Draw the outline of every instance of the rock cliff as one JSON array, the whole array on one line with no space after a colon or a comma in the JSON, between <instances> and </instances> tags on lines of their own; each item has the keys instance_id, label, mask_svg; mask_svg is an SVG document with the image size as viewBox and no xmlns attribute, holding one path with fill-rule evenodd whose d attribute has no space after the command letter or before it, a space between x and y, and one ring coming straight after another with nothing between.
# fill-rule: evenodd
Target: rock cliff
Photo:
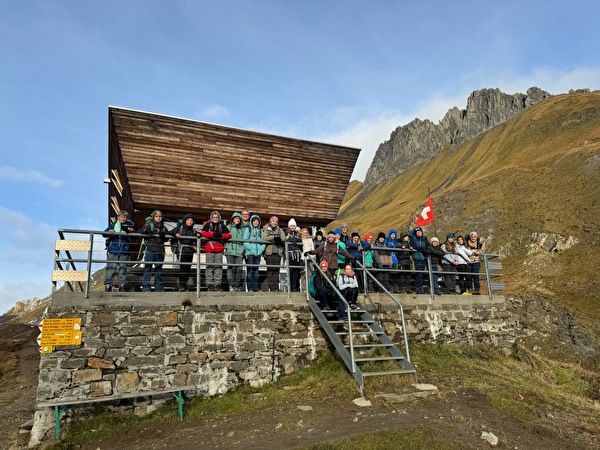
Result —
<instances>
[{"instance_id":1,"label":"rock cliff","mask_svg":"<svg viewBox=\"0 0 600 450\"><path fill-rule=\"evenodd\" d=\"M456 107L450 109L437 125L430 121L417 119L403 126L398 127L392 132L389 140L380 144L364 181L364 188L367 189L395 177L404 171L440 152L448 144L454 148L496 126L505 122L525 109L549 97L549 93L536 87L529 88L526 94L518 93L512 95L506 94L497 89L484 89L472 92L468 99L466 109L462 110Z\"/></svg>"}]
</instances>

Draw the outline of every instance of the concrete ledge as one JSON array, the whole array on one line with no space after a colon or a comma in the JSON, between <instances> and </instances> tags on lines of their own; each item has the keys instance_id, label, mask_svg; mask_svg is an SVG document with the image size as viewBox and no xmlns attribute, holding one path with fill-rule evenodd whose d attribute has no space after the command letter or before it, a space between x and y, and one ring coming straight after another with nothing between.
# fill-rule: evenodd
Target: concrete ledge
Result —
<instances>
[{"instance_id":1,"label":"concrete ledge","mask_svg":"<svg viewBox=\"0 0 600 450\"><path fill-rule=\"evenodd\" d=\"M53 293L51 306L56 307L108 306L116 307L147 306L158 307L162 306L171 307L182 306L185 301L189 306L228 305L234 306L267 305L306 305L306 294L297 292L289 295L285 292L251 292L247 293L225 292L202 292L199 298L195 292L116 292L92 291L87 300L82 292L61 292ZM450 295L437 296L432 300L429 294L396 294L395 298L401 303L404 308L419 305L480 305L502 304L505 300L504 296L494 296L491 301L487 295L474 296ZM377 308L379 306L392 307L396 304L384 293L371 293L366 298L361 294L358 299L364 306Z\"/></svg>"}]
</instances>

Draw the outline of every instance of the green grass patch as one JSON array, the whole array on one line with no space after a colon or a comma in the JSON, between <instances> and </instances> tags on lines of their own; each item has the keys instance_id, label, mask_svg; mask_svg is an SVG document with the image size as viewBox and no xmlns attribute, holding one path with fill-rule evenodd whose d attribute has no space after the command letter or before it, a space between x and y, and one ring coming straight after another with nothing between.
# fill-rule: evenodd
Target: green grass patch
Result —
<instances>
[{"instance_id":1,"label":"green grass patch","mask_svg":"<svg viewBox=\"0 0 600 450\"><path fill-rule=\"evenodd\" d=\"M174 400L168 402L149 414L144 416L138 416L134 414L120 414L104 412L104 408L96 408L92 417L81 420L75 420L63 427L63 434L62 443L57 443L58 449L63 448L69 448L73 445L81 444L90 440L102 437L117 435L132 429L140 429L153 424L171 421L176 422L178 418L177 408Z\"/></svg>"},{"instance_id":2,"label":"green grass patch","mask_svg":"<svg viewBox=\"0 0 600 450\"><path fill-rule=\"evenodd\" d=\"M186 417L193 419L199 419L224 415L249 414L261 409L285 400L290 401L308 398L317 398L324 399L342 396L350 397L356 394L358 387L354 381L349 375L342 362L334 356L326 355L314 365L289 376L284 377L272 384L267 384L258 389L243 387L231 392L213 397L195 397L186 409Z\"/></svg>"}]
</instances>

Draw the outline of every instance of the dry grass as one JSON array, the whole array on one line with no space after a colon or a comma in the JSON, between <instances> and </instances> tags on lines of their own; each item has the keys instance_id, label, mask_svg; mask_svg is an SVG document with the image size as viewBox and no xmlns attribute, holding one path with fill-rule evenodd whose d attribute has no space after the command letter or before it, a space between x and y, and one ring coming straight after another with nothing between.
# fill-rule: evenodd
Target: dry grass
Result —
<instances>
[{"instance_id":1,"label":"dry grass","mask_svg":"<svg viewBox=\"0 0 600 450\"><path fill-rule=\"evenodd\" d=\"M436 223L425 228L427 236L444 236L448 231L467 232L476 229L487 242L487 251L502 254L504 263L503 278L509 288L506 294L532 292L558 299L573 312L596 319L600 318L600 310L597 306L600 290L596 272L600 264L600 254L594 250L600 246L600 201L597 193L600 189L600 92L555 96L525 111L508 122L493 129L455 150L448 147L436 156L400 174L397 178L366 192L357 189L356 184L349 187L338 219L331 227L347 222L363 234L394 228L406 232L424 204L429 188L433 195ZM533 260L529 252L533 232L558 234L576 238L579 243L564 252Z\"/></svg>"}]
</instances>

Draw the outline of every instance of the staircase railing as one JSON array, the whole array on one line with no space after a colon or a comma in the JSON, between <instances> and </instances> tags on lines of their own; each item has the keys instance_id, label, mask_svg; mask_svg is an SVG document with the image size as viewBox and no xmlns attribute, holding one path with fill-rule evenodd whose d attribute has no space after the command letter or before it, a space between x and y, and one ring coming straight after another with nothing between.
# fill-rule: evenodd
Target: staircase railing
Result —
<instances>
[{"instance_id":1,"label":"staircase railing","mask_svg":"<svg viewBox=\"0 0 600 450\"><path fill-rule=\"evenodd\" d=\"M364 309L352 310L336 286L324 273L313 258L306 258L305 265L307 280L310 280L310 269L317 271L330 286L347 310L346 320L330 320L325 316L333 311L323 311L307 290L307 301L312 311L325 333L357 383L362 395L364 391L364 377L369 376L392 374L412 374L417 379L416 371L410 360L403 307L389 292L385 291L394 301L398 305L400 312L406 357L401 352L386 333L381 325ZM360 333L377 339L379 343L358 345L361 347L374 349L378 347L386 349L391 356L378 356L362 358L356 358L354 339ZM378 361L395 361L403 370L392 370L376 372L365 372L360 368L358 363ZM348 327L348 331L337 332L333 327L341 324ZM355 325L367 326L368 330L356 331ZM341 341L341 336L348 336L348 344L346 345ZM369 271L364 271L372 278L377 285L382 287ZM353 319L353 314L360 314L360 320Z\"/></svg>"}]
</instances>

